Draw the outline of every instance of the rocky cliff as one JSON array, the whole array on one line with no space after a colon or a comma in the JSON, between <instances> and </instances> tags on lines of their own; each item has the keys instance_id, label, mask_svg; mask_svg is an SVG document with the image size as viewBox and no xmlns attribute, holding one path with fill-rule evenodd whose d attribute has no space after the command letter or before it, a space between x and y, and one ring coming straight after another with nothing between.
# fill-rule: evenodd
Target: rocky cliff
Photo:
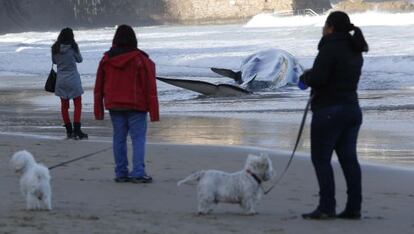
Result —
<instances>
[{"instance_id":1,"label":"rocky cliff","mask_svg":"<svg viewBox=\"0 0 414 234\"><path fill-rule=\"evenodd\" d=\"M68 26L73 27L90 27L111 26L122 23L134 25L151 25L164 23L165 8L165 0L67 0L0 0L0 32L9 32L33 30L47 30L56 29Z\"/></svg>"},{"instance_id":2,"label":"rocky cliff","mask_svg":"<svg viewBox=\"0 0 414 234\"><path fill-rule=\"evenodd\" d=\"M172 23L217 23L242 22L261 12L268 12L288 10L293 11L310 8L318 12L330 9L331 5L329 0L0 0L0 33L11 32L41 30L55 30L66 26L75 27L91 27L112 26L123 23L136 26ZM335 2L336 9L342 9L347 11L372 9L401 10L410 10L414 8L411 0L330 0Z\"/></svg>"},{"instance_id":3,"label":"rocky cliff","mask_svg":"<svg viewBox=\"0 0 414 234\"><path fill-rule=\"evenodd\" d=\"M320 11L323 9L330 9L331 5L329 0L169 0L167 3L167 9L166 14L173 20L183 23L200 23L221 22L238 21L238 22L249 19L253 16L263 12L285 11L311 8Z\"/></svg>"},{"instance_id":4,"label":"rocky cliff","mask_svg":"<svg viewBox=\"0 0 414 234\"><path fill-rule=\"evenodd\" d=\"M75 27L89 27L112 26L119 24L124 23L136 26L153 24L176 23L217 23L242 22L259 13L269 11L292 10L304 8L311 8L315 9L330 8L329 0L35 0L0 0L0 33L33 30L55 30L66 26Z\"/></svg>"},{"instance_id":5,"label":"rocky cliff","mask_svg":"<svg viewBox=\"0 0 414 234\"><path fill-rule=\"evenodd\" d=\"M333 8L336 9L343 10L349 12L358 12L370 10L388 11L395 12L401 12L414 11L414 1L410 0L345 0L343 1L338 1L334 2Z\"/></svg>"}]
</instances>

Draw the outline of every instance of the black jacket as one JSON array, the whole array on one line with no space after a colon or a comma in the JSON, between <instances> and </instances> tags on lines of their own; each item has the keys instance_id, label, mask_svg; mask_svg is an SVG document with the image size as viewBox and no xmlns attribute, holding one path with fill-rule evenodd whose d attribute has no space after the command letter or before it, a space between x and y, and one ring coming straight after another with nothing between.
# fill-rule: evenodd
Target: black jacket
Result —
<instances>
[{"instance_id":1,"label":"black jacket","mask_svg":"<svg viewBox=\"0 0 414 234\"><path fill-rule=\"evenodd\" d=\"M319 108L333 105L358 103L357 87L361 73L361 69L363 64L363 60L362 53L353 50L351 39L351 35L348 33L333 33L323 37L319 43L318 48L319 52L315 60L312 68L304 73L300 78L301 81L312 88L311 95L314 95L311 105L313 110Z\"/></svg>"}]
</instances>

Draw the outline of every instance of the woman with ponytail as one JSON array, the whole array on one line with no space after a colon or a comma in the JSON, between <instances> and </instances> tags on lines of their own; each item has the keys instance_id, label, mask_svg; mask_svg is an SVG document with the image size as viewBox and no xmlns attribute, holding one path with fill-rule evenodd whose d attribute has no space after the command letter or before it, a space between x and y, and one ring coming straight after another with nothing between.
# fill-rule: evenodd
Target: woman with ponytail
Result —
<instances>
[{"instance_id":1,"label":"woman with ponytail","mask_svg":"<svg viewBox=\"0 0 414 234\"><path fill-rule=\"evenodd\" d=\"M362 114L358 100L357 89L363 63L362 52L368 52L368 45L360 29L352 24L347 14L340 11L330 13L323 28L323 36L318 45L319 52L311 69L306 71L300 78L300 83L312 88L311 93L313 97L311 103L311 109L313 113L311 127L311 158L316 174L319 186L319 204L313 212L301 215L306 219L331 219L335 218L354 219L360 219L361 215L362 192L361 185L361 172L356 149L359 130L362 123ZM344 173L347 187L347 200L345 208L340 214L336 215L335 184L331 159L334 150Z\"/></svg>"}]
</instances>

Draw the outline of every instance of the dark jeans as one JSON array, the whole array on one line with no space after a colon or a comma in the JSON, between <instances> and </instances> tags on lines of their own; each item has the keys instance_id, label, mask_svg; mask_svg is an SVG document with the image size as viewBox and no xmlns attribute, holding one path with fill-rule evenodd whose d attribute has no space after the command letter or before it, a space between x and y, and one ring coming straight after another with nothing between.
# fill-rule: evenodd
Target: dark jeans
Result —
<instances>
[{"instance_id":1,"label":"dark jeans","mask_svg":"<svg viewBox=\"0 0 414 234\"><path fill-rule=\"evenodd\" d=\"M338 105L321 108L313 111L311 127L311 157L316 173L320 190L319 193L320 198L318 209L324 212L330 213L334 213L336 205L335 196L335 187L333 170L331 164L332 153L335 150L346 180L348 197L347 199L346 210L354 212L360 212L362 199L361 182L361 171L357 156L356 147L359 130L362 123L362 113L358 104Z\"/></svg>"}]
</instances>

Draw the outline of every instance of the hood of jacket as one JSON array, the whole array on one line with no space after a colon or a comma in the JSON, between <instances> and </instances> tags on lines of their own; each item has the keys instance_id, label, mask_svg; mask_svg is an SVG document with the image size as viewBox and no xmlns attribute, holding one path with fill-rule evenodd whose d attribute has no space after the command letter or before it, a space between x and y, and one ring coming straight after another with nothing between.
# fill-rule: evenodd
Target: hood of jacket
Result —
<instances>
[{"instance_id":1,"label":"hood of jacket","mask_svg":"<svg viewBox=\"0 0 414 234\"><path fill-rule=\"evenodd\" d=\"M72 48L72 45L68 44L61 44L60 47L60 53L65 53Z\"/></svg>"},{"instance_id":2,"label":"hood of jacket","mask_svg":"<svg viewBox=\"0 0 414 234\"><path fill-rule=\"evenodd\" d=\"M124 67L127 63L136 58L139 54L140 53L148 57L148 55L144 52L136 48L129 48L113 47L108 51L106 52L104 58L104 62L106 62L115 67L120 68Z\"/></svg>"},{"instance_id":3,"label":"hood of jacket","mask_svg":"<svg viewBox=\"0 0 414 234\"><path fill-rule=\"evenodd\" d=\"M318 45L318 50L319 50L324 46L327 44L342 41L346 41L351 42L351 36L349 33L335 32L333 33L322 37Z\"/></svg>"}]
</instances>

